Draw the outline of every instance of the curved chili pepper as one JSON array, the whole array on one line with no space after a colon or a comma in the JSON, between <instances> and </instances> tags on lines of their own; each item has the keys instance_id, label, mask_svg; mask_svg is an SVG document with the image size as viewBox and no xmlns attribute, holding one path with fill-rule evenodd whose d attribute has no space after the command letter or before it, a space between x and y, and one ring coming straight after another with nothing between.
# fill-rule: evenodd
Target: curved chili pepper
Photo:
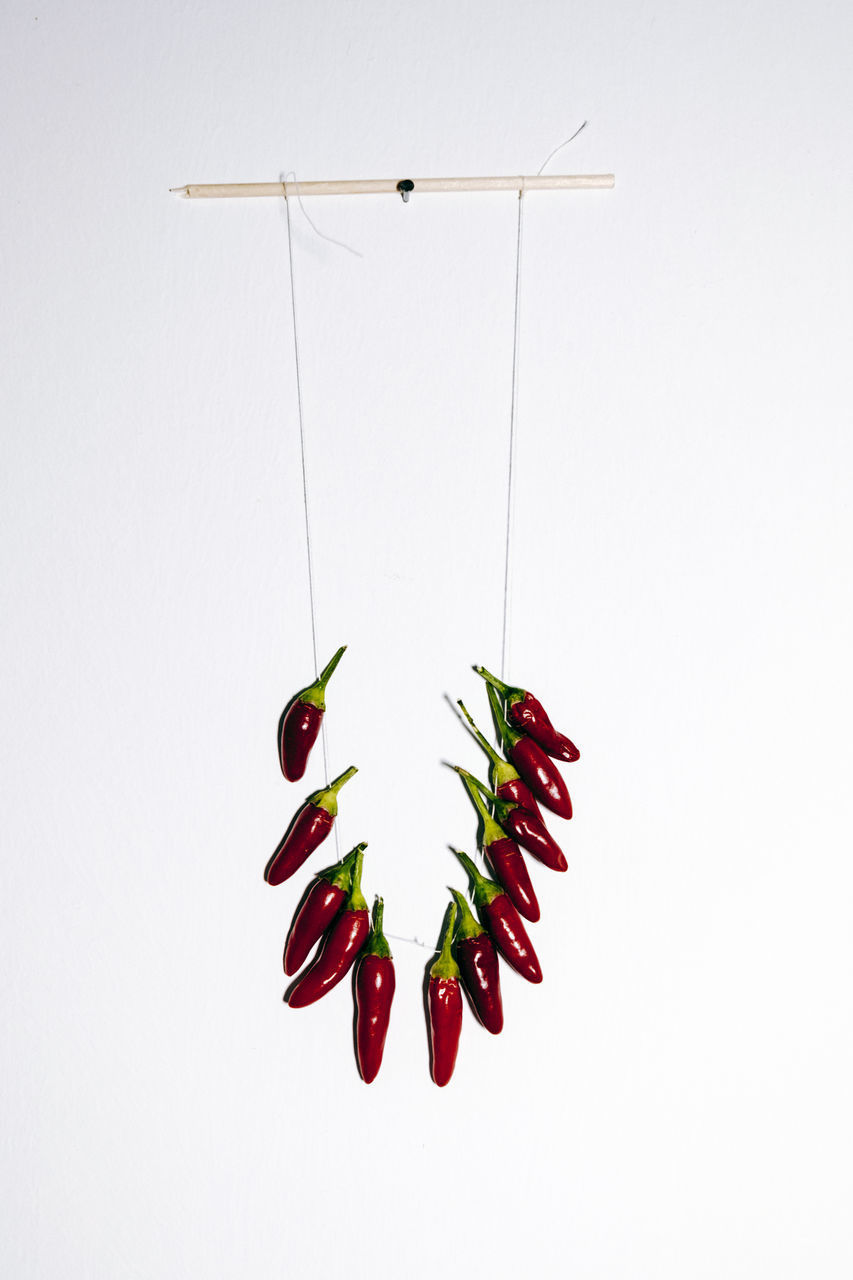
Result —
<instances>
[{"instance_id":1,"label":"curved chili pepper","mask_svg":"<svg viewBox=\"0 0 853 1280\"><path fill-rule=\"evenodd\" d=\"M283 713L279 727L279 757L282 774L290 781L300 780L304 774L309 755L319 733L325 710L325 687L347 647L342 646L337 651L315 682L296 694Z\"/></svg>"},{"instance_id":2,"label":"curved chili pepper","mask_svg":"<svg viewBox=\"0 0 853 1280\"><path fill-rule=\"evenodd\" d=\"M529 737L511 727L502 712L497 694L492 686L488 685L487 690L495 722L506 752L539 800L549 809L566 819L572 818L572 806L569 792L559 771L539 744Z\"/></svg>"},{"instance_id":3,"label":"curved chili pepper","mask_svg":"<svg viewBox=\"0 0 853 1280\"><path fill-rule=\"evenodd\" d=\"M521 915L532 922L539 921L540 909L524 858L518 846L488 812L473 781L462 773L464 784L483 822L483 832L480 843L484 854L488 859L498 880Z\"/></svg>"},{"instance_id":4,"label":"curved chili pepper","mask_svg":"<svg viewBox=\"0 0 853 1280\"><path fill-rule=\"evenodd\" d=\"M492 789L498 797L516 802L534 813L537 817L541 817L541 812L535 797L512 764L502 758L492 746L478 728L461 700L458 700L458 704L466 718L476 739L491 760L490 779Z\"/></svg>"},{"instance_id":5,"label":"curved chili pepper","mask_svg":"<svg viewBox=\"0 0 853 1280\"><path fill-rule=\"evenodd\" d=\"M337 814L337 792L357 771L356 766L351 766L327 787L312 794L294 816L288 829L274 853L267 867L265 878L270 885L278 885L293 875L330 832Z\"/></svg>"},{"instance_id":6,"label":"curved chili pepper","mask_svg":"<svg viewBox=\"0 0 853 1280\"><path fill-rule=\"evenodd\" d=\"M463 982L479 1019L485 1028L494 1035L502 1030L504 1021L500 985L499 964L494 945L485 929L476 921L463 895L452 887L451 892L459 908L460 922L456 940L456 954Z\"/></svg>"},{"instance_id":7,"label":"curved chili pepper","mask_svg":"<svg viewBox=\"0 0 853 1280\"><path fill-rule=\"evenodd\" d=\"M452 954L453 931L456 917L456 905L450 904L439 956L430 969L428 993L432 1077L437 1086L443 1087L449 1082L454 1071L462 1025L463 1006L459 980L460 970Z\"/></svg>"},{"instance_id":8,"label":"curved chili pepper","mask_svg":"<svg viewBox=\"0 0 853 1280\"><path fill-rule=\"evenodd\" d=\"M474 669L507 701L509 717L515 725L529 735L551 756L567 762L577 761L580 757L580 751L570 739L555 729L540 702L528 691L505 684L481 666L475 664Z\"/></svg>"},{"instance_id":9,"label":"curved chili pepper","mask_svg":"<svg viewBox=\"0 0 853 1280\"><path fill-rule=\"evenodd\" d=\"M299 977L287 996L287 1002L293 1008L304 1007L313 1003L333 988L345 977L365 943L370 929L369 912L360 885L363 859L363 850L356 854L352 877L352 885L344 908L326 934L322 947L312 965Z\"/></svg>"},{"instance_id":10,"label":"curved chili pepper","mask_svg":"<svg viewBox=\"0 0 853 1280\"><path fill-rule=\"evenodd\" d=\"M382 898L376 898L373 914L373 930L359 961L355 982L357 1054L360 1072L365 1082L371 1084L380 1070L395 989L395 974L392 955L382 929L384 906Z\"/></svg>"},{"instance_id":11,"label":"curved chili pepper","mask_svg":"<svg viewBox=\"0 0 853 1280\"><path fill-rule=\"evenodd\" d=\"M523 977L532 983L541 983L542 974L538 959L518 913L506 894L498 885L482 876L471 859L465 853L452 849L472 880L474 902L480 916L497 948L512 967Z\"/></svg>"},{"instance_id":12,"label":"curved chili pepper","mask_svg":"<svg viewBox=\"0 0 853 1280\"><path fill-rule=\"evenodd\" d=\"M562 872L568 870L568 863L561 849L540 820L522 806L501 800L480 781L459 766L453 766L456 772L471 781L492 804L496 821L513 837L522 848L529 852L550 869Z\"/></svg>"},{"instance_id":13,"label":"curved chili pepper","mask_svg":"<svg viewBox=\"0 0 853 1280\"><path fill-rule=\"evenodd\" d=\"M351 882L352 866L358 852L367 848L366 843L361 843L336 865L318 874L310 891L292 920L283 957L284 972L289 976L297 973L304 963L313 947L326 931L345 901Z\"/></svg>"}]
</instances>

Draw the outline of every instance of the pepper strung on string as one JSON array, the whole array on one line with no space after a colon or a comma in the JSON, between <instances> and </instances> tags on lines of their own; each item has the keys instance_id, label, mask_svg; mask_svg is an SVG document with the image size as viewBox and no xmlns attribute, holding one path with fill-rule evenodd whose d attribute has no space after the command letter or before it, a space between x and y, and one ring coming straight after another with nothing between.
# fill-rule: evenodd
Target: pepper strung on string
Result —
<instances>
[{"instance_id":1,"label":"pepper strung on string","mask_svg":"<svg viewBox=\"0 0 853 1280\"><path fill-rule=\"evenodd\" d=\"M498 797L517 803L528 809L538 817L541 817L541 812L534 796L513 765L501 757L481 732L461 700L458 700L458 705L466 718L477 741L490 759L490 780L492 789Z\"/></svg>"},{"instance_id":2,"label":"pepper strung on string","mask_svg":"<svg viewBox=\"0 0 853 1280\"><path fill-rule=\"evenodd\" d=\"M540 919L540 909L525 861L517 844L488 812L476 786L470 778L461 773L464 785L483 822L481 847L496 877L521 915L532 923Z\"/></svg>"},{"instance_id":3,"label":"pepper strung on string","mask_svg":"<svg viewBox=\"0 0 853 1280\"><path fill-rule=\"evenodd\" d=\"M384 908L383 900L377 897L373 911L373 929L359 960L355 983L357 1055L360 1073L366 1083L372 1083L381 1066L395 988L395 975L392 954L382 929Z\"/></svg>"},{"instance_id":4,"label":"pepper strung on string","mask_svg":"<svg viewBox=\"0 0 853 1280\"><path fill-rule=\"evenodd\" d=\"M532 738L550 755L567 762L577 761L580 756L579 750L571 740L555 729L541 704L529 691L506 684L478 664L473 669L484 678L490 686L495 688L507 703L509 720Z\"/></svg>"},{"instance_id":5,"label":"pepper strung on string","mask_svg":"<svg viewBox=\"0 0 853 1280\"><path fill-rule=\"evenodd\" d=\"M429 972L428 998L431 1056L431 1074L436 1085L444 1087L451 1078L455 1067L462 1024L463 1007L460 986L460 971L452 952L453 934L456 916L456 906L452 903L448 912L439 955Z\"/></svg>"},{"instance_id":6,"label":"pepper strung on string","mask_svg":"<svg viewBox=\"0 0 853 1280\"><path fill-rule=\"evenodd\" d=\"M492 685L488 685L487 690L496 726L506 753L539 801L549 809L565 819L572 818L572 804L567 787L559 771L541 746L529 736L512 728L507 721L501 709L498 697Z\"/></svg>"},{"instance_id":7,"label":"pepper strung on string","mask_svg":"<svg viewBox=\"0 0 853 1280\"><path fill-rule=\"evenodd\" d=\"M364 945L370 930L370 918L366 901L361 890L361 876L364 853L362 849L356 853L352 874L351 887L343 909L327 932L317 957L308 969L299 977L287 996L287 1003L293 1008L304 1007L313 1003L332 989L345 977Z\"/></svg>"},{"instance_id":8,"label":"pepper strung on string","mask_svg":"<svg viewBox=\"0 0 853 1280\"><path fill-rule=\"evenodd\" d=\"M358 770L355 766L351 766L328 786L312 794L294 816L288 829L274 853L265 873L265 878L270 885L277 885L292 876L329 834L338 812L337 794L340 789Z\"/></svg>"},{"instance_id":9,"label":"pepper strung on string","mask_svg":"<svg viewBox=\"0 0 853 1280\"><path fill-rule=\"evenodd\" d=\"M326 931L343 905L351 885L352 870L356 855L367 847L366 843L361 843L336 865L318 873L311 889L293 918L286 943L283 960L284 973L290 976L299 971L316 943Z\"/></svg>"},{"instance_id":10,"label":"pepper strung on string","mask_svg":"<svg viewBox=\"0 0 853 1280\"><path fill-rule=\"evenodd\" d=\"M504 1021L500 985L499 965L495 947L487 932L473 915L464 896L452 887L451 892L458 906L460 922L456 940L456 955L463 983L479 1020L490 1033L497 1034L502 1030Z\"/></svg>"},{"instance_id":11,"label":"pepper strung on string","mask_svg":"<svg viewBox=\"0 0 853 1280\"><path fill-rule=\"evenodd\" d=\"M281 717L279 729L279 759L283 776L290 781L297 781L304 775L309 755L319 733L325 711L325 691L327 683L344 653L347 646L341 646L314 683L295 695Z\"/></svg>"},{"instance_id":12,"label":"pepper strung on string","mask_svg":"<svg viewBox=\"0 0 853 1280\"><path fill-rule=\"evenodd\" d=\"M541 983L542 974L538 959L519 915L509 898L502 888L482 875L469 857L463 852L453 849L454 853L467 872L472 882L473 898L481 920L487 929L495 945L510 965L523 977L532 983Z\"/></svg>"},{"instance_id":13,"label":"pepper strung on string","mask_svg":"<svg viewBox=\"0 0 853 1280\"><path fill-rule=\"evenodd\" d=\"M495 819L504 830L523 848L552 870L566 872L568 865L565 856L540 819L521 806L500 799L481 782L460 766L452 766L457 773L474 784L483 796L492 803Z\"/></svg>"}]
</instances>

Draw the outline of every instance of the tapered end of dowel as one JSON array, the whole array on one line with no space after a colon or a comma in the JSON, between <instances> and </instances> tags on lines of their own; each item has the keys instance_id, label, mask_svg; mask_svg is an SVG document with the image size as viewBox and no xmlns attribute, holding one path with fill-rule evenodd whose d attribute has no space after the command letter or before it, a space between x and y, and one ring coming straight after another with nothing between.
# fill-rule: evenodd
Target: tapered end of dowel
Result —
<instances>
[{"instance_id":1,"label":"tapered end of dowel","mask_svg":"<svg viewBox=\"0 0 853 1280\"><path fill-rule=\"evenodd\" d=\"M169 189L171 194L176 194L182 198L188 198L189 194L189 185L185 185L175 188Z\"/></svg>"}]
</instances>

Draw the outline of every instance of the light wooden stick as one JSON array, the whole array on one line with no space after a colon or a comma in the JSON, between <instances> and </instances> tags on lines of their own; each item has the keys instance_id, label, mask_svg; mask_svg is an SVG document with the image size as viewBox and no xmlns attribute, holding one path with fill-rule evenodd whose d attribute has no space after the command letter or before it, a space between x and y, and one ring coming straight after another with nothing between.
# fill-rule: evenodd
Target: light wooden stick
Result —
<instances>
[{"instance_id":1,"label":"light wooden stick","mask_svg":"<svg viewBox=\"0 0 853 1280\"><path fill-rule=\"evenodd\" d=\"M326 195L400 194L399 179L374 179L370 180L349 180L219 184L190 184L170 190L184 198L289 197L294 194L302 197ZM615 185L615 176L611 174L587 175L544 175L499 177L429 178L412 180L411 194L430 192L459 192L512 190L609 189Z\"/></svg>"}]
</instances>

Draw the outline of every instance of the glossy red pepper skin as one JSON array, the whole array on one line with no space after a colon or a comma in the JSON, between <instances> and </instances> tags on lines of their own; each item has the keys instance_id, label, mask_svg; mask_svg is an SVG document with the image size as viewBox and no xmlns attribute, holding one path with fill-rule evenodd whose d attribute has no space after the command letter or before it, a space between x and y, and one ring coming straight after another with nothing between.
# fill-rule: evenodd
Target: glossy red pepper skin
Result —
<instances>
[{"instance_id":1,"label":"glossy red pepper skin","mask_svg":"<svg viewBox=\"0 0 853 1280\"><path fill-rule=\"evenodd\" d=\"M369 931L369 915L366 908L361 910L346 910L339 915L326 935L323 945L316 959L298 980L289 993L287 1001L291 1008L300 1008L312 1004L330 991L346 976L366 941Z\"/></svg>"},{"instance_id":2,"label":"glossy red pepper skin","mask_svg":"<svg viewBox=\"0 0 853 1280\"><path fill-rule=\"evenodd\" d=\"M497 878L520 912L533 921L538 920L540 913L537 899L523 858L517 845L493 815L488 812L479 790L477 781L466 770L457 769L482 822L482 834L478 838L484 853L488 857ZM509 809L509 803L496 799L496 804Z\"/></svg>"},{"instance_id":3,"label":"glossy red pepper skin","mask_svg":"<svg viewBox=\"0 0 853 1280\"><path fill-rule=\"evenodd\" d=\"M335 820L329 812L308 801L298 812L276 850L266 876L267 882L274 886L282 883L295 873L327 837Z\"/></svg>"},{"instance_id":4,"label":"glossy red pepper skin","mask_svg":"<svg viewBox=\"0 0 853 1280\"><path fill-rule=\"evenodd\" d=\"M496 946L507 961L520 975L532 983L541 983L542 973L537 956L518 913L506 894L502 894L481 907L489 932Z\"/></svg>"},{"instance_id":5,"label":"glossy red pepper skin","mask_svg":"<svg viewBox=\"0 0 853 1280\"><path fill-rule=\"evenodd\" d=\"M512 762L537 799L549 809L565 819L572 818L572 804L566 784L546 753L532 738L521 736L508 752Z\"/></svg>"},{"instance_id":6,"label":"glossy red pepper skin","mask_svg":"<svg viewBox=\"0 0 853 1280\"><path fill-rule=\"evenodd\" d=\"M527 809L537 817L542 818L541 811L535 797L521 777L509 780L498 786L494 785L495 780L492 776L492 788L498 797L518 804Z\"/></svg>"},{"instance_id":7,"label":"glossy red pepper skin","mask_svg":"<svg viewBox=\"0 0 853 1280\"><path fill-rule=\"evenodd\" d=\"M296 695L285 710L280 721L278 746L280 767L285 778L291 781L298 781L304 774L309 756L320 730L325 710L325 688L347 647L342 645L315 681Z\"/></svg>"},{"instance_id":8,"label":"glossy red pepper skin","mask_svg":"<svg viewBox=\"0 0 853 1280\"><path fill-rule=\"evenodd\" d=\"M457 857L465 868L472 882L474 900L481 918L495 945L510 965L523 977L531 983L541 983L542 972L534 949L519 914L508 897L498 885L483 876L469 857L458 850L454 850Z\"/></svg>"},{"instance_id":9,"label":"glossy red pepper skin","mask_svg":"<svg viewBox=\"0 0 853 1280\"><path fill-rule=\"evenodd\" d=\"M463 1006L460 984L460 971L452 952L453 936L456 917L456 906L454 902L447 913L439 956L429 971L427 1002L429 1019L431 1075L436 1085L443 1088L453 1076L462 1026Z\"/></svg>"},{"instance_id":10,"label":"glossy red pepper skin","mask_svg":"<svg viewBox=\"0 0 853 1280\"><path fill-rule=\"evenodd\" d=\"M497 693L493 685L489 682L487 690L495 724L509 759L537 799L548 808L563 818L572 818L571 800L565 783L556 767L539 745L530 738L512 728L502 710Z\"/></svg>"},{"instance_id":11,"label":"glossy red pepper skin","mask_svg":"<svg viewBox=\"0 0 853 1280\"><path fill-rule=\"evenodd\" d=\"M576 762L580 757L580 751L568 737L555 729L540 702L530 692L524 691L522 698L516 701L509 699L508 712L510 721L527 734L539 744L548 755L567 762Z\"/></svg>"},{"instance_id":12,"label":"glossy red pepper skin","mask_svg":"<svg viewBox=\"0 0 853 1280\"><path fill-rule=\"evenodd\" d=\"M396 982L393 962L390 958L367 954L360 960L356 982L357 1022L357 1049L360 1072L365 1083L372 1083L379 1071L383 1056Z\"/></svg>"},{"instance_id":13,"label":"glossy red pepper skin","mask_svg":"<svg viewBox=\"0 0 853 1280\"><path fill-rule=\"evenodd\" d=\"M356 1019L356 1041L359 1070L365 1082L370 1083L375 1079L381 1066L396 982L392 955L382 929L384 903L379 897L374 905L373 928L366 947L359 960L355 983Z\"/></svg>"},{"instance_id":14,"label":"glossy red pepper skin","mask_svg":"<svg viewBox=\"0 0 853 1280\"><path fill-rule=\"evenodd\" d=\"M526 864L519 848L515 841L507 836L484 847L484 853L494 872L497 880L505 890L519 913L530 922L537 922L540 918L540 909Z\"/></svg>"},{"instance_id":15,"label":"glossy red pepper skin","mask_svg":"<svg viewBox=\"0 0 853 1280\"><path fill-rule=\"evenodd\" d=\"M290 781L297 781L304 775L308 759L321 728L324 712L317 706L297 700L291 703L282 720L279 742L279 754L280 764L284 777Z\"/></svg>"},{"instance_id":16,"label":"glossy red pepper skin","mask_svg":"<svg viewBox=\"0 0 853 1280\"><path fill-rule=\"evenodd\" d=\"M504 1023L498 957L493 943L487 932L474 918L464 898L458 891L451 889L460 911L461 922L456 941L456 955L462 981L479 1021L492 1034L500 1034Z\"/></svg>"},{"instance_id":17,"label":"glossy red pepper skin","mask_svg":"<svg viewBox=\"0 0 853 1280\"><path fill-rule=\"evenodd\" d=\"M519 845L552 870L563 872L567 870L568 864L563 852L540 820L520 805L500 812L499 816L502 824L515 838Z\"/></svg>"},{"instance_id":18,"label":"glossy red pepper skin","mask_svg":"<svg viewBox=\"0 0 853 1280\"><path fill-rule=\"evenodd\" d=\"M462 701L458 700L458 705L469 725L473 735L490 760L490 778L492 789L499 797L519 803L541 818L541 814L537 801L527 785L521 778L516 768L509 762L502 758L481 732Z\"/></svg>"},{"instance_id":19,"label":"glossy red pepper skin","mask_svg":"<svg viewBox=\"0 0 853 1280\"><path fill-rule=\"evenodd\" d=\"M537 742L551 756L569 762L574 762L580 758L580 751L568 737L555 729L539 700L527 690L508 685L494 676L483 667L476 664L474 668L487 682L489 687L497 691L507 701L509 720Z\"/></svg>"},{"instance_id":20,"label":"glossy red pepper skin","mask_svg":"<svg viewBox=\"0 0 853 1280\"><path fill-rule=\"evenodd\" d=\"M265 878L270 885L277 885L291 877L328 836L337 814L337 792L357 770L353 765L328 786L313 794L297 812L284 836L275 851L266 869Z\"/></svg>"},{"instance_id":21,"label":"glossy red pepper skin","mask_svg":"<svg viewBox=\"0 0 853 1280\"><path fill-rule=\"evenodd\" d=\"M284 973L291 977L301 969L314 946L326 931L342 907L349 892L351 877L351 865L359 848L363 850L367 845L360 845L336 866L320 874L292 920L283 957Z\"/></svg>"},{"instance_id":22,"label":"glossy red pepper skin","mask_svg":"<svg viewBox=\"0 0 853 1280\"><path fill-rule=\"evenodd\" d=\"M356 852L350 889L344 909L337 917L326 934L317 957L298 979L287 995L287 1002L293 1008L304 1007L313 1003L333 989L347 974L364 946L370 931L370 921L366 902L361 891L361 873L364 854L362 845Z\"/></svg>"},{"instance_id":23,"label":"glossy red pepper skin","mask_svg":"<svg viewBox=\"0 0 853 1280\"><path fill-rule=\"evenodd\" d=\"M436 1085L443 1087L448 1083L454 1072L462 1026L463 1005L459 979L454 978L430 978L428 996L431 1043L431 1074Z\"/></svg>"}]
</instances>

